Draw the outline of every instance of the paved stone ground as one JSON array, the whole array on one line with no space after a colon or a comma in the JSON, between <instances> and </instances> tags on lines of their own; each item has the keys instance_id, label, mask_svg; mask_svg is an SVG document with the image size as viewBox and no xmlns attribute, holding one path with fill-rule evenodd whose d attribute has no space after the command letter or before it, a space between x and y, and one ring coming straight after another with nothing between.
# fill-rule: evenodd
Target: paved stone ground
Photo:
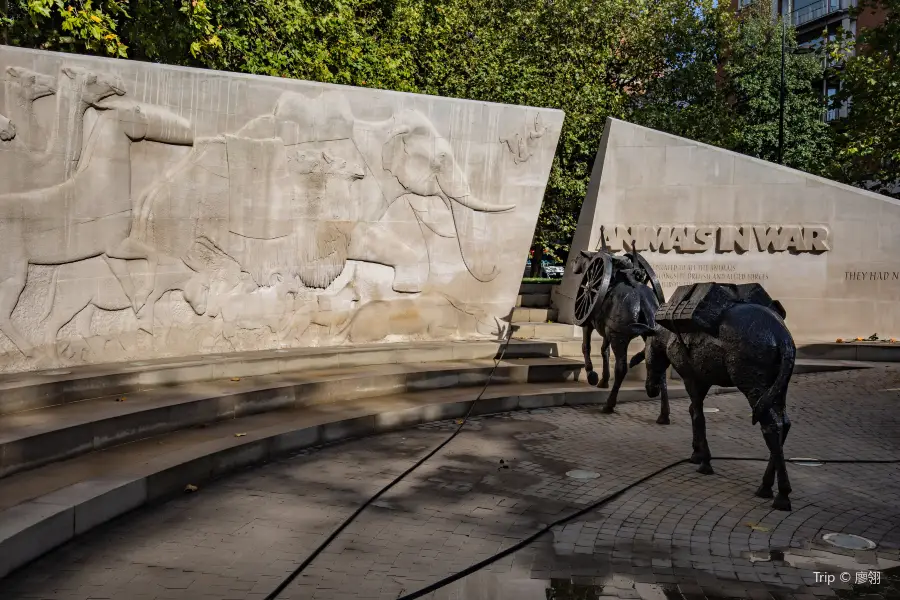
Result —
<instances>
[{"instance_id":1,"label":"paved stone ground","mask_svg":"<svg viewBox=\"0 0 900 600\"><path fill-rule=\"evenodd\" d=\"M771 501L752 496L765 468L763 463L714 461L715 476L698 475L694 465L683 464L633 489L615 501L545 535L527 547L430 596L443 600L594 600L598 598L731 598L811 600L820 596L900 598L886 580L900 563L900 469L895 465L855 465L791 466L793 513L771 511ZM279 597L287 599L395 599L489 557L541 528L690 453L690 428L686 401L672 401L672 426L656 426L657 402L621 404L616 415L604 415L594 408L537 410L473 420L443 451L368 509ZM445 422L305 452L291 458L227 478L174 501L127 515L52 553L0 583L1 599L243 600L264 598L338 523L385 483L447 437L456 424ZM787 456L844 459L900 458L900 369L887 366L865 371L797 376L789 394L789 411L794 424L786 446ZM737 394L711 397L706 404L721 410L706 416L713 456L766 456L760 429L751 425L747 401ZM868 589L817 582L814 571L839 573L880 569L886 582ZM875 552L838 552L820 539L826 531L859 534L879 543ZM579 468L599 475L591 479L576 479L565 474ZM771 550L783 551L772 560L750 560L750 551L769 559Z\"/></svg>"}]
</instances>

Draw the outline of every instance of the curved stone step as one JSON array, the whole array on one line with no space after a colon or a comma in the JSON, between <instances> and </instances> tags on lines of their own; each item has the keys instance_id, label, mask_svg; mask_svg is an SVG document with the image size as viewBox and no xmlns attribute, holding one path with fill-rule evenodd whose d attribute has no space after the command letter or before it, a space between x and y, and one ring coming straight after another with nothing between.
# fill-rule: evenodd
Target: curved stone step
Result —
<instances>
[{"instance_id":1,"label":"curved stone step","mask_svg":"<svg viewBox=\"0 0 900 600\"><path fill-rule=\"evenodd\" d=\"M114 395L0 416L0 477L95 450L175 430L278 409L306 407L324 403L427 390L482 385L488 378L494 364L493 359L409 364L392 364L287 372L243 378L234 377L147 390L125 395ZM562 382L576 380L583 366L580 361L556 358L503 360L494 373L494 383Z\"/></svg>"},{"instance_id":2,"label":"curved stone step","mask_svg":"<svg viewBox=\"0 0 900 600\"><path fill-rule=\"evenodd\" d=\"M187 486L200 486L233 470L264 462L306 448L443 419L463 417L481 388L453 388L321 404L308 407L263 413L224 421L206 427L178 431L91 453L0 479L0 577L90 529L142 505L184 493ZM472 411L474 415L566 405L598 404L604 402L609 392L575 382L546 384L492 384ZM648 400L642 386L624 386L619 393L619 403ZM684 389L670 385L670 398L685 397Z\"/></svg>"},{"instance_id":3,"label":"curved stone step","mask_svg":"<svg viewBox=\"0 0 900 600\"><path fill-rule=\"evenodd\" d=\"M551 304L551 297L550 293L533 293L523 294L521 293L517 296L516 307L533 308L550 308Z\"/></svg>"},{"instance_id":4,"label":"curved stone step","mask_svg":"<svg viewBox=\"0 0 900 600\"><path fill-rule=\"evenodd\" d=\"M137 391L229 377L241 377L302 370L400 363L405 364L454 360L493 359L501 344L496 341L436 342L394 343L332 347L283 349L161 359L75 367L14 374L0 374L0 415L115 394L129 394Z\"/></svg>"},{"instance_id":5,"label":"curved stone step","mask_svg":"<svg viewBox=\"0 0 900 600\"><path fill-rule=\"evenodd\" d=\"M555 309L543 308L529 308L517 307L513 310L512 317L512 322L518 324L522 323L527 324L539 323L544 324L555 319L556 315Z\"/></svg>"}]
</instances>

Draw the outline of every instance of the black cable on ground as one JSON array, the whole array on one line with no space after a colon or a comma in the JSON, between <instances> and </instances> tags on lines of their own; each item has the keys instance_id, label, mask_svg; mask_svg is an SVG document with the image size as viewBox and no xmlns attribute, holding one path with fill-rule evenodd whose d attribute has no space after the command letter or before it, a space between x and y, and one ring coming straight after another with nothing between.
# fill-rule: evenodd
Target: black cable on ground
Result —
<instances>
[{"instance_id":1,"label":"black cable on ground","mask_svg":"<svg viewBox=\"0 0 900 600\"><path fill-rule=\"evenodd\" d=\"M398 600L414 600L422 597L478 571L503 558L520 550L555 527L562 525L601 507L641 484L679 465L689 462L689 459L681 459L659 469L648 475L572 514L557 520L510 547L461 571L449 576L415 592L398 598ZM824 464L900 464L900 459L864 459L860 460L842 459L786 459L787 462L814 462ZM770 458L740 457L713 457L711 461L743 461L768 462Z\"/></svg>"},{"instance_id":2,"label":"black cable on ground","mask_svg":"<svg viewBox=\"0 0 900 600\"><path fill-rule=\"evenodd\" d=\"M466 413L456 429L448 438L419 460L367 500L333 531L331 535L310 554L279 586L264 599L266 600L275 600L313 561L326 547L370 505L443 448L455 438L467 423L477 402L481 399L493 379L495 372L503 358L510 344L514 328L511 319L505 340L484 385L478 395L471 403Z\"/></svg>"}]
</instances>

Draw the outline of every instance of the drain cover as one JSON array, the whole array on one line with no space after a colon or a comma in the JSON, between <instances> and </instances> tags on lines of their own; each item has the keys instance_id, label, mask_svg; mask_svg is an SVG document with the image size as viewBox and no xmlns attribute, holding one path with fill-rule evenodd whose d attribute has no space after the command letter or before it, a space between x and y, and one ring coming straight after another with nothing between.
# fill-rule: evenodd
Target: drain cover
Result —
<instances>
[{"instance_id":1,"label":"drain cover","mask_svg":"<svg viewBox=\"0 0 900 600\"><path fill-rule=\"evenodd\" d=\"M594 479L600 477L598 473L582 470L573 470L566 473L568 477L576 479Z\"/></svg>"},{"instance_id":2,"label":"drain cover","mask_svg":"<svg viewBox=\"0 0 900 600\"><path fill-rule=\"evenodd\" d=\"M876 544L872 541L857 535L841 533L829 533L822 536L823 540L832 545L843 549L860 550L869 550L875 548Z\"/></svg>"},{"instance_id":3,"label":"drain cover","mask_svg":"<svg viewBox=\"0 0 900 600\"><path fill-rule=\"evenodd\" d=\"M715 413L719 412L719 408L708 407L703 408L703 413Z\"/></svg>"},{"instance_id":4,"label":"drain cover","mask_svg":"<svg viewBox=\"0 0 900 600\"><path fill-rule=\"evenodd\" d=\"M823 463L813 458L798 458L789 459L791 463L796 464L802 466L810 466L815 467L822 466Z\"/></svg>"}]
</instances>

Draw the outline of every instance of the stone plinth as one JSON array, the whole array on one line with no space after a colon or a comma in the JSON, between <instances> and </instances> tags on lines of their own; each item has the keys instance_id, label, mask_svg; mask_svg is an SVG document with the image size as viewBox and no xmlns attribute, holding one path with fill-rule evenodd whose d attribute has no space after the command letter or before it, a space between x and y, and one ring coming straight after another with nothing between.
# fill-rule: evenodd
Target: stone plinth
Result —
<instances>
[{"instance_id":1,"label":"stone plinth","mask_svg":"<svg viewBox=\"0 0 900 600\"><path fill-rule=\"evenodd\" d=\"M390 341L465 339L492 336L516 302L522 262L530 244L563 119L560 111L511 106L0 47L0 371L219 352Z\"/></svg>"},{"instance_id":2,"label":"stone plinth","mask_svg":"<svg viewBox=\"0 0 900 600\"><path fill-rule=\"evenodd\" d=\"M634 243L656 270L668 298L677 286L696 281L759 282L786 307L788 324L798 343L877 334L883 337L900 337L900 202L791 169L610 118L607 123L577 227L571 254L599 248L601 225L610 248L630 250ZM571 273L571 261L553 299L562 322L573 322L573 300L580 277Z\"/></svg>"}]
</instances>

